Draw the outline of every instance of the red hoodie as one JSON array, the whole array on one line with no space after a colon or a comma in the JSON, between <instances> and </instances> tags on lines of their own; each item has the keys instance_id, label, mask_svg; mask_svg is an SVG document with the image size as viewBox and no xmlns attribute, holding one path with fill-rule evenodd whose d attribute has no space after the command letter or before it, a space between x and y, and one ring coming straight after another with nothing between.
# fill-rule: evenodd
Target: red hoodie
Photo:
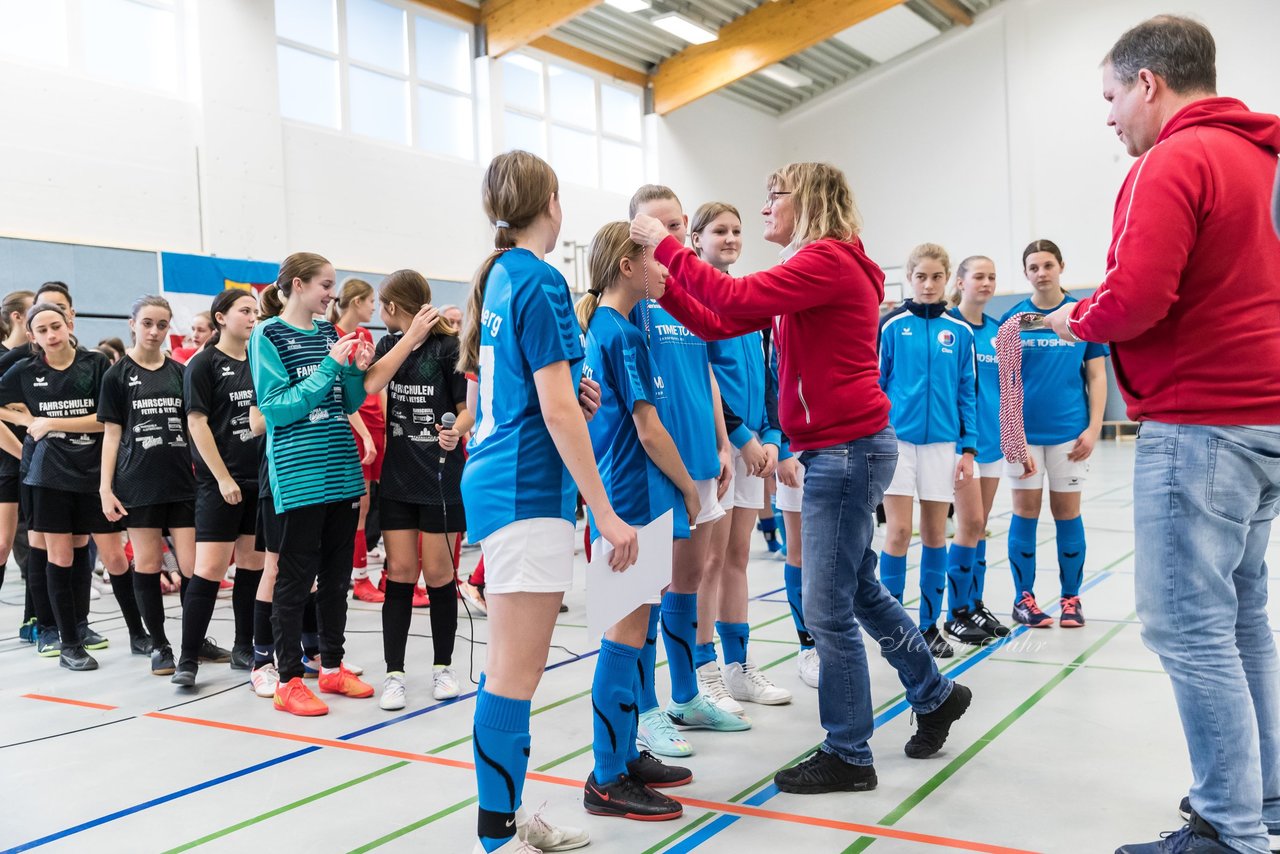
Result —
<instances>
[{"instance_id":1,"label":"red hoodie","mask_svg":"<svg viewBox=\"0 0 1280 854\"><path fill-rule=\"evenodd\" d=\"M1269 223L1270 189L1280 151L1280 117L1250 112L1238 99L1208 98L1188 105L1169 120L1152 149L1134 162L1116 201L1106 277L1095 293L1075 305L1069 326L1083 340L1112 343L1113 366L1131 419L1193 424L1280 425L1280 245Z\"/></svg>"},{"instance_id":2,"label":"red hoodie","mask_svg":"<svg viewBox=\"0 0 1280 854\"><path fill-rule=\"evenodd\" d=\"M782 265L737 279L718 271L670 236L658 245L654 254L671 272L661 305L692 329L710 325L702 306L719 315L720 334L737 335L774 325L779 364L779 419L794 451L822 448L875 434L888 426L889 402L879 385L877 346L879 307L883 297L883 271L866 256L861 243L824 239L805 245Z\"/></svg>"}]
</instances>

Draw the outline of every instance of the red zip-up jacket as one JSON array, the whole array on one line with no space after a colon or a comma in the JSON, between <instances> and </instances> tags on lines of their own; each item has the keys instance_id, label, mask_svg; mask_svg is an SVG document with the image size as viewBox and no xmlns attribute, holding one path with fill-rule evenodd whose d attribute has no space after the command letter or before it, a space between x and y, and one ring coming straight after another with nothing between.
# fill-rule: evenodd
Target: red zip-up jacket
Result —
<instances>
[{"instance_id":1,"label":"red zip-up jacket","mask_svg":"<svg viewBox=\"0 0 1280 854\"><path fill-rule=\"evenodd\" d=\"M890 403L880 387L877 348L879 308L884 294L882 269L867 257L860 241L819 240L805 245L783 264L755 274L734 278L705 263L673 237L666 237L655 250L655 256L671 273L661 305L692 329L715 325L722 334L736 335L773 326L779 361L779 419L793 451L813 450L869 436L887 428ZM718 323L711 323L706 308L720 317Z\"/></svg>"},{"instance_id":2,"label":"red zip-up jacket","mask_svg":"<svg viewBox=\"0 0 1280 854\"><path fill-rule=\"evenodd\" d=\"M1076 304L1068 324L1081 340L1112 343L1112 362L1131 419L1193 424L1280 425L1280 244L1269 222L1270 192L1280 150L1280 117L1251 112L1235 98L1204 98L1185 107L1167 122L1154 146L1134 163L1117 198L1106 276L1094 295Z\"/></svg>"}]
</instances>

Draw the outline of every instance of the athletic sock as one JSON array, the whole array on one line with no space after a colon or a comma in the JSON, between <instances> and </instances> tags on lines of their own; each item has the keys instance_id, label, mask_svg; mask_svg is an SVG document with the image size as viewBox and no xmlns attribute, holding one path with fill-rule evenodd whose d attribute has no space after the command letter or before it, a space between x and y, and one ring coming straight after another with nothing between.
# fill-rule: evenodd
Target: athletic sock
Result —
<instances>
[{"instance_id":1,"label":"athletic sock","mask_svg":"<svg viewBox=\"0 0 1280 854\"><path fill-rule=\"evenodd\" d=\"M367 562L367 544L364 529L359 529L356 533L354 543L352 563L353 569L352 577L354 580L368 577Z\"/></svg>"},{"instance_id":2,"label":"athletic sock","mask_svg":"<svg viewBox=\"0 0 1280 854\"><path fill-rule=\"evenodd\" d=\"M985 538L978 541L976 548L973 580L974 588L973 596L974 600L983 600L985 589L985 577L987 569L986 553L987 549L987 542Z\"/></svg>"},{"instance_id":3,"label":"athletic sock","mask_svg":"<svg viewBox=\"0 0 1280 854\"><path fill-rule=\"evenodd\" d=\"M602 785L611 783L627 771L626 758L629 751L626 742L631 732L632 720L637 715L637 704L634 688L640 649L606 639L602 639L592 685L594 772L595 780Z\"/></svg>"},{"instance_id":4,"label":"athletic sock","mask_svg":"<svg viewBox=\"0 0 1280 854\"><path fill-rule=\"evenodd\" d=\"M897 556L882 551L880 558L880 576L881 582L892 596L901 604L904 599L907 569L907 558L905 554Z\"/></svg>"},{"instance_id":5,"label":"athletic sock","mask_svg":"<svg viewBox=\"0 0 1280 854\"><path fill-rule=\"evenodd\" d=\"M25 624L35 618L35 607L30 585L29 581L24 574L22 577L24 588L24 612L22 622Z\"/></svg>"},{"instance_id":6,"label":"athletic sock","mask_svg":"<svg viewBox=\"0 0 1280 854\"><path fill-rule=\"evenodd\" d=\"M814 640L807 630L803 615L802 584L802 568L791 564L785 564L784 569L784 579L786 594L795 626L802 650L815 647Z\"/></svg>"},{"instance_id":7,"label":"athletic sock","mask_svg":"<svg viewBox=\"0 0 1280 854\"><path fill-rule=\"evenodd\" d=\"M745 665L747 657L747 647L749 640L750 628L748 623L730 623L718 621L714 624L716 631L720 638L724 657L726 664L737 663Z\"/></svg>"},{"instance_id":8,"label":"athletic sock","mask_svg":"<svg viewBox=\"0 0 1280 854\"><path fill-rule=\"evenodd\" d=\"M503 697L488 691L482 683L478 693L474 717L473 740L479 804L478 837L486 852L493 852L516 834L515 813L522 803L522 793L529 759L531 702Z\"/></svg>"},{"instance_id":9,"label":"athletic sock","mask_svg":"<svg viewBox=\"0 0 1280 854\"><path fill-rule=\"evenodd\" d=\"M159 650L169 645L164 626L165 614L159 573L140 573L135 570L133 574L133 583L136 600L144 623L152 638L153 649Z\"/></svg>"},{"instance_id":10,"label":"athletic sock","mask_svg":"<svg viewBox=\"0 0 1280 854\"><path fill-rule=\"evenodd\" d=\"M179 600L181 604L185 606L186 596L190 583L190 578L180 572L179 571L180 579Z\"/></svg>"},{"instance_id":11,"label":"athletic sock","mask_svg":"<svg viewBox=\"0 0 1280 854\"><path fill-rule=\"evenodd\" d=\"M1081 516L1066 520L1055 520L1061 587L1061 596L1065 598L1078 596L1082 585L1086 550L1085 532Z\"/></svg>"},{"instance_id":12,"label":"athletic sock","mask_svg":"<svg viewBox=\"0 0 1280 854\"><path fill-rule=\"evenodd\" d=\"M412 601L415 584L394 581L388 578L385 582L385 594L382 606L382 620L384 655L387 672L404 672L407 640L412 618Z\"/></svg>"},{"instance_id":13,"label":"athletic sock","mask_svg":"<svg viewBox=\"0 0 1280 854\"><path fill-rule=\"evenodd\" d=\"M256 669L274 662L274 640L271 622L273 603L255 599L253 618L253 638L254 660L253 667Z\"/></svg>"},{"instance_id":14,"label":"athletic sock","mask_svg":"<svg viewBox=\"0 0 1280 854\"><path fill-rule=\"evenodd\" d=\"M315 660L319 658L320 652L318 631L317 596L316 592L310 592L307 597L303 606L302 619L301 641L303 654L309 659Z\"/></svg>"},{"instance_id":15,"label":"athletic sock","mask_svg":"<svg viewBox=\"0 0 1280 854\"><path fill-rule=\"evenodd\" d=\"M645 643L640 650L636 667L636 675L639 687L634 692L636 704L641 712L656 708L658 704L655 683L657 634L660 611L659 607L649 606L649 618Z\"/></svg>"},{"instance_id":16,"label":"athletic sock","mask_svg":"<svg viewBox=\"0 0 1280 854\"><path fill-rule=\"evenodd\" d=\"M714 642L696 644L694 648L694 660L695 668L699 668L709 663L717 662L717 657Z\"/></svg>"},{"instance_id":17,"label":"athletic sock","mask_svg":"<svg viewBox=\"0 0 1280 854\"><path fill-rule=\"evenodd\" d=\"M1015 602L1020 598L1025 591L1034 595L1036 564L1036 535L1037 519L1024 517L1014 514L1011 520L1008 536L1008 548L1010 565L1013 577Z\"/></svg>"},{"instance_id":18,"label":"athletic sock","mask_svg":"<svg viewBox=\"0 0 1280 854\"><path fill-rule=\"evenodd\" d=\"M72 568L57 565L50 561L47 567L47 584L55 621L58 628L61 642L64 649L80 645L80 640L75 600Z\"/></svg>"},{"instance_id":19,"label":"athletic sock","mask_svg":"<svg viewBox=\"0 0 1280 854\"><path fill-rule=\"evenodd\" d=\"M87 622L90 611L90 598L92 587L92 565L88 545L73 549L72 577L77 623L82 624Z\"/></svg>"},{"instance_id":20,"label":"athletic sock","mask_svg":"<svg viewBox=\"0 0 1280 854\"><path fill-rule=\"evenodd\" d=\"M672 688L672 699L681 703L689 702L698 694L698 686L695 669L696 661L695 653L697 622L697 594L666 592L663 597L661 607L661 623ZM712 646L710 653L714 659L714 647Z\"/></svg>"},{"instance_id":21,"label":"athletic sock","mask_svg":"<svg viewBox=\"0 0 1280 854\"><path fill-rule=\"evenodd\" d=\"M257 589L263 574L263 570L249 570L238 567L233 581L232 600L232 609L234 621L234 646L244 647L252 645L254 629L254 612Z\"/></svg>"},{"instance_id":22,"label":"athletic sock","mask_svg":"<svg viewBox=\"0 0 1280 854\"><path fill-rule=\"evenodd\" d=\"M140 637L146 634L141 618L134 589L133 575L134 571L131 566L125 573L118 575L108 574L113 592L127 626L131 638Z\"/></svg>"},{"instance_id":23,"label":"athletic sock","mask_svg":"<svg viewBox=\"0 0 1280 854\"><path fill-rule=\"evenodd\" d=\"M975 561L976 548L962 546L952 543L947 556L946 574L948 585L948 602L950 619L955 619L957 609L962 608L972 609L974 602L973 572Z\"/></svg>"},{"instance_id":24,"label":"athletic sock","mask_svg":"<svg viewBox=\"0 0 1280 854\"><path fill-rule=\"evenodd\" d=\"M198 576L193 576L189 585L185 602L183 606L180 660L195 663L198 659L198 655L215 609L220 583Z\"/></svg>"},{"instance_id":25,"label":"athletic sock","mask_svg":"<svg viewBox=\"0 0 1280 854\"><path fill-rule=\"evenodd\" d=\"M45 549L30 547L27 568L27 586L32 598L32 603L38 627L45 628L55 625L55 617L49 591L47 577L48 555Z\"/></svg>"},{"instance_id":26,"label":"athletic sock","mask_svg":"<svg viewBox=\"0 0 1280 854\"><path fill-rule=\"evenodd\" d=\"M429 616L433 643L434 665L449 666L452 661L458 625L458 610L457 589L453 581L438 587L427 586L430 609Z\"/></svg>"},{"instance_id":27,"label":"athletic sock","mask_svg":"<svg viewBox=\"0 0 1280 854\"><path fill-rule=\"evenodd\" d=\"M946 583L947 552L945 547L930 547L924 546L922 550L920 573L921 596L919 610L919 625L922 630L935 625L941 612Z\"/></svg>"}]
</instances>

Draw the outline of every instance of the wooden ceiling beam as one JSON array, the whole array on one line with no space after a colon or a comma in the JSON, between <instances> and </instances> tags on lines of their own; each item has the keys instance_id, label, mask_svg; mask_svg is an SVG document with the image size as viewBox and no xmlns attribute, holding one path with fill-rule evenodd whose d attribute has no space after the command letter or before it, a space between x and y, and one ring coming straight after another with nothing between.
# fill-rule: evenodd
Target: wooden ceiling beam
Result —
<instances>
[{"instance_id":1,"label":"wooden ceiling beam","mask_svg":"<svg viewBox=\"0 0 1280 854\"><path fill-rule=\"evenodd\" d=\"M925 0L931 6L958 26L971 26L974 19L972 14L955 0Z\"/></svg>"},{"instance_id":2,"label":"wooden ceiling beam","mask_svg":"<svg viewBox=\"0 0 1280 854\"><path fill-rule=\"evenodd\" d=\"M437 11L454 18L465 21L473 25L478 25L481 21L480 9L457 0L412 0L418 5Z\"/></svg>"},{"instance_id":3,"label":"wooden ceiling beam","mask_svg":"<svg viewBox=\"0 0 1280 854\"><path fill-rule=\"evenodd\" d=\"M603 0L483 0L480 10L481 22L485 28L488 55L497 58L546 36L557 27L603 2Z\"/></svg>"},{"instance_id":4,"label":"wooden ceiling beam","mask_svg":"<svg viewBox=\"0 0 1280 854\"><path fill-rule=\"evenodd\" d=\"M551 37L545 36L531 41L528 46L609 76L613 78L641 87L646 87L649 81L648 75L644 72L602 57L588 51Z\"/></svg>"}]
</instances>

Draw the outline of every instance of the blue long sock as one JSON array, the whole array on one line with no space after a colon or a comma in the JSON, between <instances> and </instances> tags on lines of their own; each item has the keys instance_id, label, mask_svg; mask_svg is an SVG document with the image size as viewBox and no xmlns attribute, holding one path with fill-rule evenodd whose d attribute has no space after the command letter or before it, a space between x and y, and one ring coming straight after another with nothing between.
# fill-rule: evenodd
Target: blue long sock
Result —
<instances>
[{"instance_id":1,"label":"blue long sock","mask_svg":"<svg viewBox=\"0 0 1280 854\"><path fill-rule=\"evenodd\" d=\"M748 623L729 623L718 621L715 624L716 631L720 638L725 662L727 664L733 663L746 664L747 648L750 630Z\"/></svg>"},{"instance_id":2,"label":"blue long sock","mask_svg":"<svg viewBox=\"0 0 1280 854\"><path fill-rule=\"evenodd\" d=\"M1055 521L1062 598L1078 596L1082 585L1086 552L1085 532L1081 516L1072 519Z\"/></svg>"},{"instance_id":3,"label":"blue long sock","mask_svg":"<svg viewBox=\"0 0 1280 854\"><path fill-rule=\"evenodd\" d=\"M699 668L706 664L718 661L714 642L696 644L694 648L694 660L695 668Z\"/></svg>"},{"instance_id":4,"label":"blue long sock","mask_svg":"<svg viewBox=\"0 0 1280 854\"><path fill-rule=\"evenodd\" d=\"M641 712L656 708L658 704L655 681L657 635L660 612L659 607L650 607L649 622L646 635L646 641L640 652L637 663L637 686L636 701Z\"/></svg>"},{"instance_id":5,"label":"blue long sock","mask_svg":"<svg viewBox=\"0 0 1280 854\"><path fill-rule=\"evenodd\" d=\"M503 697L485 690L483 684L477 698L474 720L473 743L479 798L478 836L486 852L494 851L515 835L515 812L521 806L522 792L528 764L530 740L530 702Z\"/></svg>"},{"instance_id":6,"label":"blue long sock","mask_svg":"<svg viewBox=\"0 0 1280 854\"><path fill-rule=\"evenodd\" d=\"M1036 535L1037 519L1023 517L1016 514L1012 516L1008 537L1008 553L1014 584L1014 595L1015 601L1021 598L1022 593L1027 592L1034 594L1036 563Z\"/></svg>"},{"instance_id":7,"label":"blue long sock","mask_svg":"<svg viewBox=\"0 0 1280 854\"><path fill-rule=\"evenodd\" d=\"M695 670L696 660L695 654L697 622L697 594L668 592L663 596L661 608L661 623L672 688L672 699L680 703L690 702L699 693Z\"/></svg>"},{"instance_id":8,"label":"blue long sock","mask_svg":"<svg viewBox=\"0 0 1280 854\"><path fill-rule=\"evenodd\" d=\"M974 588L973 598L976 602L984 599L985 581L987 566L986 554L987 542L985 538L978 541L976 549L973 580Z\"/></svg>"},{"instance_id":9,"label":"blue long sock","mask_svg":"<svg viewBox=\"0 0 1280 854\"><path fill-rule=\"evenodd\" d=\"M804 620L803 613L802 586L802 567L786 564L784 568L784 579L787 598L802 650L814 647L813 637L808 633Z\"/></svg>"},{"instance_id":10,"label":"blue long sock","mask_svg":"<svg viewBox=\"0 0 1280 854\"><path fill-rule=\"evenodd\" d=\"M962 546L952 543L949 550L946 573L948 582L948 601L950 618L955 620L957 608L972 609L974 604L974 572L976 548Z\"/></svg>"},{"instance_id":11,"label":"blue long sock","mask_svg":"<svg viewBox=\"0 0 1280 854\"><path fill-rule=\"evenodd\" d=\"M637 661L642 651L638 648L603 639L597 660L592 687L594 768L595 780L602 785L610 783L626 772L626 760L631 749L627 742L634 742L634 730L637 713L635 689Z\"/></svg>"},{"instance_id":12,"label":"blue long sock","mask_svg":"<svg viewBox=\"0 0 1280 854\"><path fill-rule=\"evenodd\" d=\"M882 551L880 558L880 578L882 583L891 595L901 603L904 597L907 569L907 555L896 556Z\"/></svg>"},{"instance_id":13,"label":"blue long sock","mask_svg":"<svg viewBox=\"0 0 1280 854\"><path fill-rule=\"evenodd\" d=\"M920 629L924 629L935 625L941 612L946 583L947 565L946 547L922 547L920 588L921 596L919 609Z\"/></svg>"}]
</instances>

